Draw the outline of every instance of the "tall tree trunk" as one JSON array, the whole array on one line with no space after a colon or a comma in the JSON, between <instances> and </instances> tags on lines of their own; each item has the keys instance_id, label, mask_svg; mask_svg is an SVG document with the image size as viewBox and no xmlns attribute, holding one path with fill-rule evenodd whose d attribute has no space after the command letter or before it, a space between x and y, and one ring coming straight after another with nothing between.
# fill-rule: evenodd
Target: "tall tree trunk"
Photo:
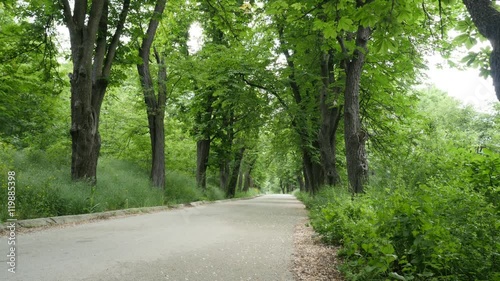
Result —
<instances>
[{"instance_id":1,"label":"tall tree trunk","mask_svg":"<svg viewBox=\"0 0 500 281\"><path fill-rule=\"evenodd\" d=\"M139 55L141 58L141 63L137 65L137 68L143 90L144 98L147 107L148 123L150 136L152 157L150 178L154 186L161 189L165 189L165 142L164 123L166 99L166 68L164 59L164 55L158 53L155 48L154 54L158 68L158 94L156 95L149 64L150 57L150 53L158 25L166 4L166 0L157 0L154 11L149 23L148 28L139 49Z\"/></svg>"},{"instance_id":2,"label":"tall tree trunk","mask_svg":"<svg viewBox=\"0 0 500 281\"><path fill-rule=\"evenodd\" d=\"M220 188L226 192L227 195L228 193L228 189L229 169L229 163L224 158L219 164L219 176Z\"/></svg>"},{"instance_id":3,"label":"tall tree trunk","mask_svg":"<svg viewBox=\"0 0 500 281\"><path fill-rule=\"evenodd\" d=\"M206 176L208 164L210 149L210 143L211 143L210 139L204 139L202 140L198 140L197 143L197 163L196 178L198 187L201 187L204 191L206 188Z\"/></svg>"},{"instance_id":4,"label":"tall tree trunk","mask_svg":"<svg viewBox=\"0 0 500 281\"><path fill-rule=\"evenodd\" d=\"M243 169L240 169L238 176L237 190L240 191L244 190L243 189L244 174Z\"/></svg>"},{"instance_id":5,"label":"tall tree trunk","mask_svg":"<svg viewBox=\"0 0 500 281\"><path fill-rule=\"evenodd\" d=\"M248 192L248 191L251 186L251 169L248 169L244 174L244 182L242 191L244 192Z\"/></svg>"},{"instance_id":6,"label":"tall tree trunk","mask_svg":"<svg viewBox=\"0 0 500 281\"><path fill-rule=\"evenodd\" d=\"M116 28L112 37L108 41L108 12L109 0L93 0L89 6L87 1L75 1L73 11L68 0L59 0L60 7L63 12L63 20L69 31L73 66L73 72L70 76L71 88L71 122L72 152L71 175L73 180L85 180L95 184L97 180L96 172L101 143L99 132L99 119L101 107L107 87L112 64L130 6L130 0L124 0L122 9L115 24Z\"/></svg>"},{"instance_id":7,"label":"tall tree trunk","mask_svg":"<svg viewBox=\"0 0 500 281\"><path fill-rule=\"evenodd\" d=\"M73 75L71 83L71 122L72 152L71 175L73 180L88 180L93 186L96 182L96 171L100 146L100 137L98 133L97 115L95 110L91 105L90 100L92 91L91 88L92 81L90 71L86 68L90 68L88 65L84 68L79 68L79 64L75 63L73 70Z\"/></svg>"},{"instance_id":8,"label":"tall tree trunk","mask_svg":"<svg viewBox=\"0 0 500 281\"><path fill-rule=\"evenodd\" d=\"M243 190L244 192L248 192L249 188L252 187L252 181L251 174L255 164L257 157L253 157L253 158L249 164L248 162L248 166L244 174L244 181Z\"/></svg>"},{"instance_id":9,"label":"tall tree trunk","mask_svg":"<svg viewBox=\"0 0 500 281\"><path fill-rule=\"evenodd\" d=\"M359 193L363 192L363 188L368 176L368 168L366 156L365 145L367 138L366 132L362 129L360 117L359 100L359 93L362 70L365 60L365 54L367 51L367 45L371 31L369 27L365 27L359 26L356 37L356 48L351 59L347 64L346 75L346 83L344 97L345 116L344 117L344 134L346 149L347 170L350 188L353 193Z\"/></svg>"},{"instance_id":10,"label":"tall tree trunk","mask_svg":"<svg viewBox=\"0 0 500 281\"><path fill-rule=\"evenodd\" d=\"M339 184L340 180L336 165L336 134L341 116L341 106L335 105L339 90L338 88L331 89L331 85L334 81L333 66L333 57L329 52L325 52L320 56L321 68L322 84L320 96L320 109L321 113L320 128L318 136L318 141L321 158L321 163L323 170L324 177L322 183L330 186Z\"/></svg>"},{"instance_id":11,"label":"tall tree trunk","mask_svg":"<svg viewBox=\"0 0 500 281\"><path fill-rule=\"evenodd\" d=\"M487 0L462 0L470 14L475 25L483 36L489 39L493 49L490 56L490 62L491 74L497 98L500 100L500 13L494 6L495 1Z\"/></svg>"},{"instance_id":12,"label":"tall tree trunk","mask_svg":"<svg viewBox=\"0 0 500 281\"><path fill-rule=\"evenodd\" d=\"M244 147L239 149L234 158L234 163L230 174L230 178L228 184L227 193L227 197L232 199L235 195L236 191L237 180L241 165L241 164L245 150L245 148Z\"/></svg>"},{"instance_id":13,"label":"tall tree trunk","mask_svg":"<svg viewBox=\"0 0 500 281\"><path fill-rule=\"evenodd\" d=\"M298 176L297 174L297 181L301 192L305 192L305 185L303 177L301 173L300 172Z\"/></svg>"},{"instance_id":14,"label":"tall tree trunk","mask_svg":"<svg viewBox=\"0 0 500 281\"><path fill-rule=\"evenodd\" d=\"M308 149L303 149L303 168L305 179L305 189L310 193L316 193L322 185L323 174L322 168L320 164L316 162Z\"/></svg>"},{"instance_id":15,"label":"tall tree trunk","mask_svg":"<svg viewBox=\"0 0 500 281\"><path fill-rule=\"evenodd\" d=\"M197 167L196 174L197 186L205 191L206 187L206 181L208 165L212 139L211 138L212 133L210 126L206 125L211 122L212 118L213 109L212 105L215 99L211 92L206 94L209 96L203 96L202 105L203 111L198 112L196 118L196 124L201 125L200 127L195 127L198 134L202 137L197 142Z\"/></svg>"}]
</instances>

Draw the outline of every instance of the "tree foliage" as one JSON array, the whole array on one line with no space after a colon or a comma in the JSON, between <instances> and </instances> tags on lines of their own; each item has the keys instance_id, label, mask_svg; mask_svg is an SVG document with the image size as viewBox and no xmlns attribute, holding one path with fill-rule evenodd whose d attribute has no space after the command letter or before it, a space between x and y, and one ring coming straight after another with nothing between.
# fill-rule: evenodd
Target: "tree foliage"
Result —
<instances>
[{"instance_id":1,"label":"tree foliage","mask_svg":"<svg viewBox=\"0 0 500 281\"><path fill-rule=\"evenodd\" d=\"M32 168L40 182L30 179L20 193L24 217L47 215L98 211L135 206L239 196L256 188L280 193L300 189L311 211L313 224L327 242L342 245L344 275L350 280L495 280L498 276L498 224L500 128L499 106L488 112L480 112L453 99L433 87L422 88L427 55L439 52L451 65L479 67L483 76L491 74L496 85L497 32L490 25L496 22L498 10L493 1L417 1L353 0L185 1L127 1L4 1L0 6L0 136L1 172L13 165L25 173ZM96 180L96 170L106 173L99 187L81 191L83 183L72 183L69 178L55 179L40 165L54 170L57 178L71 168L74 179ZM59 24L70 30L70 62L66 62L56 43ZM453 60L453 50L465 47L469 53L459 62ZM484 36L492 42L492 48L477 49ZM166 190L151 189L146 179L149 165L153 184ZM201 41L191 42L196 32ZM106 160L97 166L98 156ZM59 156L71 154L73 160ZM113 181L121 185L113 190Z\"/></svg>"}]
</instances>

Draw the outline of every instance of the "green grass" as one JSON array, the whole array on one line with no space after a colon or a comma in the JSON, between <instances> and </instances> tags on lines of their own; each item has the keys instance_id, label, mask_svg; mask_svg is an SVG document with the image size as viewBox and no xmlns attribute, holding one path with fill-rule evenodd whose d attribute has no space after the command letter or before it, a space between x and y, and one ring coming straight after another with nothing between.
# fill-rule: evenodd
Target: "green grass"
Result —
<instances>
[{"instance_id":1,"label":"green grass","mask_svg":"<svg viewBox=\"0 0 500 281\"><path fill-rule=\"evenodd\" d=\"M245 198L252 197L256 196L260 194L260 191L258 189L254 188L250 188L247 192L239 191L237 191L234 198Z\"/></svg>"},{"instance_id":2,"label":"green grass","mask_svg":"<svg viewBox=\"0 0 500 281\"><path fill-rule=\"evenodd\" d=\"M168 171L166 177L166 190L162 191L150 186L148 172L135 163L129 161L112 159L104 157L99 159L97 185L92 188L86 184L71 181L69 170L69 153L50 153L43 151L26 150L18 151L6 146L0 146L0 156L3 161L0 165L0 194L1 198L0 221L4 221L8 218L7 207L7 171L16 171L16 219L22 219L88 213L130 208L168 205L203 200L218 200L224 198L224 193L217 187L209 186L205 193L197 188L193 177L176 171Z\"/></svg>"},{"instance_id":3,"label":"green grass","mask_svg":"<svg viewBox=\"0 0 500 281\"><path fill-rule=\"evenodd\" d=\"M335 188L326 188L314 197L303 193L297 194L310 210L311 224L326 242L341 246L340 254L345 262L340 268L348 280L500 280L500 242L499 238L500 222L494 206L481 194L465 186L451 186L429 181L427 185L411 188L400 186L392 188L367 188L367 193L353 197L345 189Z\"/></svg>"}]
</instances>

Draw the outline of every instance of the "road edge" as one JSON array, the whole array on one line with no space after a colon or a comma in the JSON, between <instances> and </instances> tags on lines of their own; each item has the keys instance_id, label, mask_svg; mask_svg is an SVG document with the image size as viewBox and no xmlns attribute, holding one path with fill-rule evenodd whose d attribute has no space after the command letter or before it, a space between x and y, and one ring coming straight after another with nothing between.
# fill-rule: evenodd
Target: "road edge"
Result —
<instances>
[{"instance_id":1,"label":"road edge","mask_svg":"<svg viewBox=\"0 0 500 281\"><path fill-rule=\"evenodd\" d=\"M212 201L198 201L182 204L149 207L133 208L118 210L95 213L73 215L57 216L51 217L20 220L15 221L16 229L29 229L31 230L42 229L53 226L82 223L126 216L131 215L138 215L151 213L199 206L203 205L221 203L234 201L254 199L263 195L261 194L255 196L249 197L225 199ZM0 236L2 236L8 232L8 226L13 222L11 221L0 224Z\"/></svg>"}]
</instances>

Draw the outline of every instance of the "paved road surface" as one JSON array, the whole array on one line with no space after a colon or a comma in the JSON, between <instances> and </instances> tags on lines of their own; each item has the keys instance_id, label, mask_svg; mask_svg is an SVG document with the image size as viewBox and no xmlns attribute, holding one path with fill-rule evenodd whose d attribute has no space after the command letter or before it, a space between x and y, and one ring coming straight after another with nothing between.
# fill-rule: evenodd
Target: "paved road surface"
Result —
<instances>
[{"instance_id":1,"label":"paved road surface","mask_svg":"<svg viewBox=\"0 0 500 281\"><path fill-rule=\"evenodd\" d=\"M290 270L291 257L293 250L293 229L297 222L306 216L303 205L292 196L286 195L267 195L255 199L226 202L150 214L107 220L62 228L57 228L25 234L17 234L17 262L15 274L9 273L7 262L8 245L5 237L0 238L0 280L44 281L101 280L139 281L160 280L198 280L202 281L219 280L235 281L240 280L293 280Z\"/></svg>"}]
</instances>

